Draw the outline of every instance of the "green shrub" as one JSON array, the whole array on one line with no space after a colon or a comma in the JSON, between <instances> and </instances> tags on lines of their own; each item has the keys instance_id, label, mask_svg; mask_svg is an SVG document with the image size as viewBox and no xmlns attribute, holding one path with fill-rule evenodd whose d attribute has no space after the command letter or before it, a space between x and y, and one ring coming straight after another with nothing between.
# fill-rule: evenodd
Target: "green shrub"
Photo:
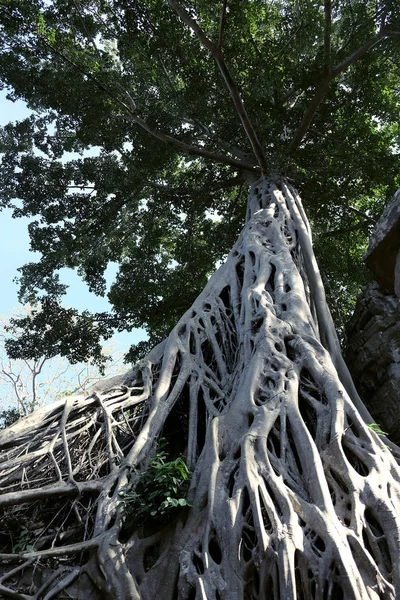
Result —
<instances>
[{"instance_id":1,"label":"green shrub","mask_svg":"<svg viewBox=\"0 0 400 600\"><path fill-rule=\"evenodd\" d=\"M167 523L175 514L178 509L189 505L186 499L186 495L189 486L190 472L182 457L179 457L172 461L168 461L167 453L162 449L149 463L146 471L140 474L134 490L119 493L121 504L125 513L126 522L130 525L135 527L141 524L149 517Z\"/></svg>"},{"instance_id":2,"label":"green shrub","mask_svg":"<svg viewBox=\"0 0 400 600\"><path fill-rule=\"evenodd\" d=\"M27 529L22 529L16 542L13 547L13 552L18 553L29 552L34 550L34 546L32 543L32 532Z\"/></svg>"}]
</instances>

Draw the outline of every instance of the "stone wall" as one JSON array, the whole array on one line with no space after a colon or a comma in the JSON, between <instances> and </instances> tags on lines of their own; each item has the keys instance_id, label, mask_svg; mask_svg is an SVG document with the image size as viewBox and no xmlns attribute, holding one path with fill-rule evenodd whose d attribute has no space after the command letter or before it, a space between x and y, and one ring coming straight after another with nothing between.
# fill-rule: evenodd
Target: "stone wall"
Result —
<instances>
[{"instance_id":1,"label":"stone wall","mask_svg":"<svg viewBox=\"0 0 400 600\"><path fill-rule=\"evenodd\" d=\"M375 281L366 286L357 301L356 309L348 327L348 346L346 360L361 397L381 429L389 433L390 437L395 443L400 444L400 300L394 295L383 293Z\"/></svg>"},{"instance_id":2,"label":"stone wall","mask_svg":"<svg viewBox=\"0 0 400 600\"><path fill-rule=\"evenodd\" d=\"M383 430L387 431L394 442L400 445L400 190L398 190L386 207L371 236L369 246L364 259L372 274L374 281L364 288L357 301L356 308L348 327L348 347L346 360L360 395L375 420Z\"/></svg>"}]
</instances>

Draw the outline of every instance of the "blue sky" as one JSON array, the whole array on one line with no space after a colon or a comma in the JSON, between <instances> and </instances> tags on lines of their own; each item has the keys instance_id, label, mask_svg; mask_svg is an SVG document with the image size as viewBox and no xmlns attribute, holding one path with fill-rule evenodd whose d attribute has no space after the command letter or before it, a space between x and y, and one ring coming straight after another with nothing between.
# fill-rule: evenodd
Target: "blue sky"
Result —
<instances>
[{"instance_id":1,"label":"blue sky","mask_svg":"<svg viewBox=\"0 0 400 600\"><path fill-rule=\"evenodd\" d=\"M0 297L0 315L7 316L18 308L17 286L12 280L18 275L17 268L28 262L34 262L41 258L39 254L30 251L29 237L27 229L28 219L12 219L10 210L4 210L0 215L0 255L2 259L0 263L0 279L2 283ZM87 309L94 312L106 310L111 307L106 298L101 298L89 292L86 285L73 270L63 269L60 273L61 281L69 286L68 293L64 296L63 305L81 310ZM20 120L27 117L30 112L24 103L20 101L14 103L6 99L6 91L0 92L0 125L4 125L10 121ZM145 331L138 329L131 332L116 334L113 338L120 349L128 349L131 343L136 343L145 338ZM111 284L117 269L117 265L110 265L106 272L107 284Z\"/></svg>"}]
</instances>

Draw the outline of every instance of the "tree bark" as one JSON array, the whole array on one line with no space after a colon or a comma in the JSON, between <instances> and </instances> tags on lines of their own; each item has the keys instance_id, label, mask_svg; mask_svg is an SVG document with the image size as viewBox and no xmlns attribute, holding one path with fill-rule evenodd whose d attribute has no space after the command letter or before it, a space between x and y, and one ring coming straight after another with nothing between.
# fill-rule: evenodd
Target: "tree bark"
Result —
<instances>
[{"instance_id":1,"label":"tree bark","mask_svg":"<svg viewBox=\"0 0 400 600\"><path fill-rule=\"evenodd\" d=\"M0 584L3 597L30 599L72 597L152 600L241 599L384 600L399 598L400 480L397 446L388 447L366 424L355 405L361 405L341 357L312 249L310 228L297 192L284 180L262 179L251 187L246 226L227 259L167 339L130 373L123 385L113 382L113 388L96 392L88 398L76 397L44 408L0 434L1 460L0 469L2 522ZM191 506L176 511L175 518L161 525L149 518L136 529L130 528L120 493L132 491L154 455L161 437L167 438L171 459L183 454L192 472L188 500ZM30 546L17 553L15 539L23 522L32 533ZM43 575L39 583L29 587L25 581L34 571Z\"/></svg>"}]
</instances>

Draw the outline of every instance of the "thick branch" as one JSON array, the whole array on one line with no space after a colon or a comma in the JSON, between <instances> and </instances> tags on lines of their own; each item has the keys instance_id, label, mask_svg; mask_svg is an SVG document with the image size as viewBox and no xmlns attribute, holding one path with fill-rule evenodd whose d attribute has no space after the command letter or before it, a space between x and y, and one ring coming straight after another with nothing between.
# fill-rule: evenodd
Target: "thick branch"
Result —
<instances>
[{"instance_id":1,"label":"thick branch","mask_svg":"<svg viewBox=\"0 0 400 600\"><path fill-rule=\"evenodd\" d=\"M154 137L186 154L201 156L209 159L215 162L225 164L241 170L246 170L258 175L260 172L259 168L236 159L187 144L152 127L145 121L139 117L131 113L127 118L127 119L135 122Z\"/></svg>"},{"instance_id":2,"label":"thick branch","mask_svg":"<svg viewBox=\"0 0 400 600\"><path fill-rule=\"evenodd\" d=\"M0 506L5 507L39 500L53 496L57 498L63 496L78 495L87 492L100 492L102 489L102 482L99 480L89 480L91 481L69 483L65 482L54 485L44 486L36 489L20 490L17 492L3 493L0 499Z\"/></svg>"},{"instance_id":3,"label":"thick branch","mask_svg":"<svg viewBox=\"0 0 400 600\"><path fill-rule=\"evenodd\" d=\"M98 547L101 540L99 535L99 537L90 539L85 541L67 545L65 546L52 547L44 550L26 551L22 553L23 558L36 558L46 556L58 556L70 554L75 554L89 549Z\"/></svg>"},{"instance_id":4,"label":"thick branch","mask_svg":"<svg viewBox=\"0 0 400 600\"><path fill-rule=\"evenodd\" d=\"M314 96L311 101L301 122L294 135L289 147L289 152L292 153L297 149L308 130L316 113L319 106L327 94L329 90L332 77L330 76L323 79Z\"/></svg>"},{"instance_id":5,"label":"thick branch","mask_svg":"<svg viewBox=\"0 0 400 600\"><path fill-rule=\"evenodd\" d=\"M126 110L129 114L125 118L135 122L154 137L167 144L176 148L186 154L201 156L209 159L216 163L226 164L235 168L249 171L258 175L260 172L258 168L238 160L232 159L226 156L189 145L163 133L151 127L142 119L135 114L136 106L126 90L123 89L119 84L115 84L118 89L121 89L130 100L129 105L127 105L116 97L112 92L89 73L82 69L75 63L62 53L45 41L47 47L90 79L104 92Z\"/></svg>"},{"instance_id":6,"label":"thick branch","mask_svg":"<svg viewBox=\"0 0 400 600\"><path fill-rule=\"evenodd\" d=\"M383 40L389 37L394 37L396 33L391 26L386 26L377 33L377 34L340 63L334 67L333 66L332 73L333 77L337 77L341 73L347 69L350 65L354 63L366 54L366 53Z\"/></svg>"},{"instance_id":7,"label":"thick branch","mask_svg":"<svg viewBox=\"0 0 400 600\"><path fill-rule=\"evenodd\" d=\"M243 127L250 142L254 154L261 168L262 172L266 173L268 169L266 158L260 142L247 113L237 85L232 76L226 64L220 47L210 40L198 24L180 4L177 0L168 0L169 4L182 20L197 36L201 42L211 53L217 64L230 94L237 113L239 116Z\"/></svg>"},{"instance_id":8,"label":"thick branch","mask_svg":"<svg viewBox=\"0 0 400 600\"><path fill-rule=\"evenodd\" d=\"M311 123L316 113L318 108L328 93L332 80L338 76L350 66L366 54L370 50L383 40L389 37L393 37L398 34L391 28L394 26L387 26L382 29L373 37L344 60L329 70L329 71L322 80L314 96L311 101L301 122L294 135L289 147L289 152L293 153L299 146L308 130ZM325 38L325 50L328 49L327 35ZM329 41L329 53L330 51L330 39Z\"/></svg>"}]
</instances>

